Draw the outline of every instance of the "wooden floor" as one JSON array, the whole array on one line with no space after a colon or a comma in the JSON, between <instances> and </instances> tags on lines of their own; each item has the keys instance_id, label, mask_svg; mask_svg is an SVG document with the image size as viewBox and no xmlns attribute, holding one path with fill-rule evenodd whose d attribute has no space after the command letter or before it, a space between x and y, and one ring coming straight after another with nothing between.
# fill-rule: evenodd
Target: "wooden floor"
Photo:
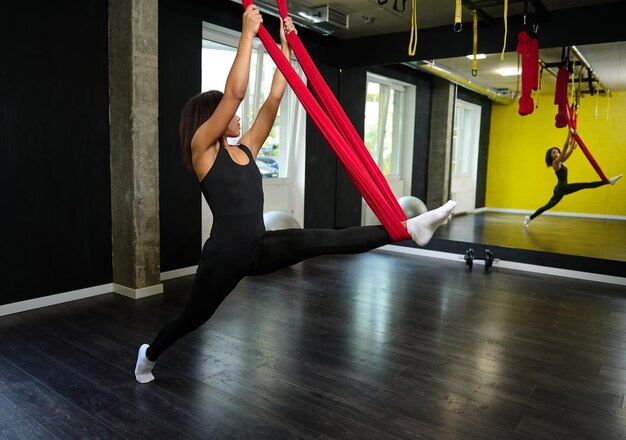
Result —
<instances>
[{"instance_id":1,"label":"wooden floor","mask_svg":"<svg viewBox=\"0 0 626 440\"><path fill-rule=\"evenodd\" d=\"M273 439L536 439L626 439L626 287L498 269L468 272L463 263L376 251L361 255L320 257L268 276L245 279L206 325L165 352L155 370L156 382L138 385L132 376L137 347L150 339L162 325L179 311L192 280L190 276L165 283L166 294L137 301L111 294L0 318L0 439Z\"/></svg>"},{"instance_id":2,"label":"wooden floor","mask_svg":"<svg viewBox=\"0 0 626 440\"><path fill-rule=\"evenodd\" d=\"M438 238L544 252L573 255L619 261L626 261L626 221L604 219L543 215L532 221L527 230L522 227L524 215L495 212L479 212L479 213L456 216L449 222L438 229L435 236Z\"/></svg>"}]
</instances>

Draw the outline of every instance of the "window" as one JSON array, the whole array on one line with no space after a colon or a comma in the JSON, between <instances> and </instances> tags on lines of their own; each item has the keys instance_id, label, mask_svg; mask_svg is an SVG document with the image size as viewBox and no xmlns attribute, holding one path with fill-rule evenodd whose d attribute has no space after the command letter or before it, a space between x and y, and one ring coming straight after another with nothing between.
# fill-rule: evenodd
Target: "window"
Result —
<instances>
[{"instance_id":1,"label":"window","mask_svg":"<svg viewBox=\"0 0 626 440\"><path fill-rule=\"evenodd\" d=\"M401 173L400 160L402 152L403 128L403 122L405 110L405 104L406 86L390 79L368 73L367 80L367 89L365 115L365 122L364 143L384 175L397 175Z\"/></svg>"},{"instance_id":2,"label":"window","mask_svg":"<svg viewBox=\"0 0 626 440\"><path fill-rule=\"evenodd\" d=\"M463 177L473 177L474 172L475 160L479 127L480 109L474 105L458 100L454 112L451 167L453 175Z\"/></svg>"},{"instance_id":3,"label":"window","mask_svg":"<svg viewBox=\"0 0 626 440\"><path fill-rule=\"evenodd\" d=\"M264 178L290 178L290 159L293 146L296 142L304 142L304 133L305 115L293 92L288 87L283 98L277 117L267 139L261 149L257 159L257 164ZM205 23L203 31L202 52L202 90L223 90L230 67L234 60L239 39L239 33ZM247 95L237 113L241 118L242 133L250 128L260 107L269 93L275 68L275 64L264 48L258 37L254 42ZM297 62L291 61L295 69L303 76ZM230 140L233 144L237 140Z\"/></svg>"},{"instance_id":4,"label":"window","mask_svg":"<svg viewBox=\"0 0 626 440\"><path fill-rule=\"evenodd\" d=\"M411 194L416 95L415 86L390 78L368 72L367 76L364 129L364 142L371 155L385 177L394 195L398 197ZM362 225L381 224L367 204L363 201L362 218Z\"/></svg>"}]
</instances>

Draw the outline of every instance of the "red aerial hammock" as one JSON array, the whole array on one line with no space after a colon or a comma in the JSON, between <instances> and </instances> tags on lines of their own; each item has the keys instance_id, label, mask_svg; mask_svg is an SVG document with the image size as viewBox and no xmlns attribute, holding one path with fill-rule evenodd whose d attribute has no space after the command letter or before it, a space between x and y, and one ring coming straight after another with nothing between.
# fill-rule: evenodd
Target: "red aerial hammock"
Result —
<instances>
[{"instance_id":1,"label":"red aerial hammock","mask_svg":"<svg viewBox=\"0 0 626 440\"><path fill-rule=\"evenodd\" d=\"M570 107L567 95L567 88L569 72L566 66L561 66L557 75L557 79L554 103L559 106L559 110L555 118L555 125L558 129L567 125L572 132L572 136L581 149L588 160L596 172L603 182L609 182L609 180L603 172L599 165L579 135L576 129L577 125L576 114L574 106Z\"/></svg>"},{"instance_id":2,"label":"red aerial hammock","mask_svg":"<svg viewBox=\"0 0 626 440\"><path fill-rule=\"evenodd\" d=\"M261 25L258 32L261 41L311 118L334 151L355 185L391 237L394 242L411 238L402 222L408 220L392 191L352 124L323 79L295 32L288 33L286 37L320 102L318 102L277 46L265 28ZM287 17L287 9L286 0L277 0L282 20ZM245 9L252 4L252 0L241 0Z\"/></svg>"},{"instance_id":3,"label":"red aerial hammock","mask_svg":"<svg viewBox=\"0 0 626 440\"><path fill-rule=\"evenodd\" d=\"M519 108L518 113L523 116L533 113L534 108L534 103L531 96L532 90L538 90L538 77L539 51L538 40L528 35L527 31L523 30L518 35L518 44L516 51L520 54L522 61L522 86L521 95L519 101Z\"/></svg>"}]
</instances>

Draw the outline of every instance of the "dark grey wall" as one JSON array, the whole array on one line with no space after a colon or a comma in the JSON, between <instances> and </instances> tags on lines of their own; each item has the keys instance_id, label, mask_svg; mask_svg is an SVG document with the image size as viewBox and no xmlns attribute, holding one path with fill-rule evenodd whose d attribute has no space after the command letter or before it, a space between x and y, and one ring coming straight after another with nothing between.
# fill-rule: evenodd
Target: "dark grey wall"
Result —
<instances>
[{"instance_id":1,"label":"dark grey wall","mask_svg":"<svg viewBox=\"0 0 626 440\"><path fill-rule=\"evenodd\" d=\"M1 233L0 276L3 284L0 296L0 305L108 283L112 275L111 258L110 173L109 158L107 0L86 0L70 2L64 6L54 2L11 2L5 5L0 16L0 143L0 229Z\"/></svg>"},{"instance_id":2,"label":"dark grey wall","mask_svg":"<svg viewBox=\"0 0 626 440\"><path fill-rule=\"evenodd\" d=\"M179 145L178 126L181 109L190 97L201 92L201 47L202 29L201 20L190 10L185 8L185 2L160 1L159 6L159 157L161 252L161 272L196 265L200 254L201 242L201 210L199 185L194 173L187 171L183 164Z\"/></svg>"}]
</instances>

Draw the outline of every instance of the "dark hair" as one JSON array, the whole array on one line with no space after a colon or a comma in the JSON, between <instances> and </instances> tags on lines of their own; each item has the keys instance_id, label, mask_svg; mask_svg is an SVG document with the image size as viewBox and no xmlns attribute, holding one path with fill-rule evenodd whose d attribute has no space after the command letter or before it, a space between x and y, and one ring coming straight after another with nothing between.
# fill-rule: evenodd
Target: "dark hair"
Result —
<instances>
[{"instance_id":1,"label":"dark hair","mask_svg":"<svg viewBox=\"0 0 626 440\"><path fill-rule=\"evenodd\" d=\"M553 162L553 160L551 156L551 153L553 149L557 149L561 154L561 150L557 147L552 147L548 149L545 156L545 160L547 167L548 167L552 166Z\"/></svg>"},{"instance_id":2,"label":"dark hair","mask_svg":"<svg viewBox=\"0 0 626 440\"><path fill-rule=\"evenodd\" d=\"M189 99L182 110L179 125L180 144L183 162L188 169L193 170L192 160L191 145L192 139L196 131L213 113L222 99L223 95L222 91L212 90L197 95ZM219 138L220 146L223 142L223 139Z\"/></svg>"}]
</instances>

